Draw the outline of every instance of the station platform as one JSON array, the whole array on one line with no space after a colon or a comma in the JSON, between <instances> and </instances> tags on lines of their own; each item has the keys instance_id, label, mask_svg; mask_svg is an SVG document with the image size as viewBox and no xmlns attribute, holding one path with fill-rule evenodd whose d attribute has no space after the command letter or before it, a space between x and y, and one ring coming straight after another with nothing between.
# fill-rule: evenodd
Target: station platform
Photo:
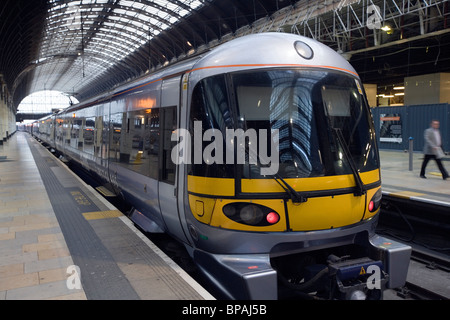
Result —
<instances>
[{"instance_id":1,"label":"station platform","mask_svg":"<svg viewBox=\"0 0 450 320\"><path fill-rule=\"evenodd\" d=\"M413 153L412 171L409 171L409 153L401 151L381 150L380 154L382 185L383 195L387 195L426 203L439 206L450 207L450 179L444 180L434 160L431 160L428 164L425 175L427 179L420 178L420 171L422 163L424 157L423 153ZM447 171L450 172L450 156L445 156L442 162Z\"/></svg>"},{"instance_id":2,"label":"station platform","mask_svg":"<svg viewBox=\"0 0 450 320\"><path fill-rule=\"evenodd\" d=\"M77 300L209 300L214 298L134 227L132 223L92 188L87 185L27 133L18 132L0 147L0 300L42 300L46 299Z\"/></svg>"}]
</instances>

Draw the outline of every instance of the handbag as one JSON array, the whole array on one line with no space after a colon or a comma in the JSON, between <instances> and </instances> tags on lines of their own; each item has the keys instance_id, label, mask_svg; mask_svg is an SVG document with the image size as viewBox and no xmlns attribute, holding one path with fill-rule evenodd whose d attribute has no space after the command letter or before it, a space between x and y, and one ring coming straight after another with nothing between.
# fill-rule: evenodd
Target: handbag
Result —
<instances>
[{"instance_id":1,"label":"handbag","mask_svg":"<svg viewBox=\"0 0 450 320\"><path fill-rule=\"evenodd\" d=\"M437 159L440 159L444 157L445 155L445 154L442 149L443 148L440 147L436 148L436 150L435 155Z\"/></svg>"}]
</instances>

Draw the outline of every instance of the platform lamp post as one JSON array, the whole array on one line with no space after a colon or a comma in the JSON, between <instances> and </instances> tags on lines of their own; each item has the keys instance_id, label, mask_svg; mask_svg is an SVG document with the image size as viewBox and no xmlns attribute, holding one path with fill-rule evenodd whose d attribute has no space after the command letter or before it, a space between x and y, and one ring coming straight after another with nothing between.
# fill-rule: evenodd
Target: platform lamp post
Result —
<instances>
[{"instance_id":1,"label":"platform lamp post","mask_svg":"<svg viewBox=\"0 0 450 320\"><path fill-rule=\"evenodd\" d=\"M413 151L414 139L413 137L409 137L409 171L413 171Z\"/></svg>"}]
</instances>

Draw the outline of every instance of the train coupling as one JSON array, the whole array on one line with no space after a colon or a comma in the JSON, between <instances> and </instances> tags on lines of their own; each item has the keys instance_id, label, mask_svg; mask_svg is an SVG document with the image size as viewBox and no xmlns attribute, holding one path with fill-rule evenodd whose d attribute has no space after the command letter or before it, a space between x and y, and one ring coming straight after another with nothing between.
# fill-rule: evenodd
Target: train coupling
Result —
<instances>
[{"instance_id":1,"label":"train coupling","mask_svg":"<svg viewBox=\"0 0 450 320\"><path fill-rule=\"evenodd\" d=\"M331 256L328 259L328 265L329 275L335 279L334 283L336 287L335 294L339 299L356 300L382 299L382 293L386 289L402 287L406 282L412 248L405 244L377 235L375 235L369 238L369 246L370 256L358 259L347 260Z\"/></svg>"},{"instance_id":2,"label":"train coupling","mask_svg":"<svg viewBox=\"0 0 450 320\"><path fill-rule=\"evenodd\" d=\"M328 259L328 270L329 276L332 280L331 285L332 298L340 300L380 300L388 282L389 276L383 269L383 263L380 261L375 261L367 257L363 258L348 260L344 258L339 258L331 254Z\"/></svg>"}]
</instances>

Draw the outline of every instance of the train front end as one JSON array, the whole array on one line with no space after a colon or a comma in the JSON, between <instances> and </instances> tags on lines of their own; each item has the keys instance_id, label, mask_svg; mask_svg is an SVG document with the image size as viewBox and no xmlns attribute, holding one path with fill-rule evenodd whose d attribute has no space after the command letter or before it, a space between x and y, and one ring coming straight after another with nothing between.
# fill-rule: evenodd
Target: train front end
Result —
<instances>
[{"instance_id":1,"label":"train front end","mask_svg":"<svg viewBox=\"0 0 450 320\"><path fill-rule=\"evenodd\" d=\"M186 124L191 138L184 160L187 164L186 197L187 224L194 245L192 250L194 259L226 297L241 299L273 299L287 297L292 294L333 299L380 299L382 290L402 285L406 278L410 247L376 236L375 231L381 200L380 164L373 123L361 81L351 66L335 52L313 40L287 34L261 34L233 41L208 55L197 64L189 75L189 110Z\"/></svg>"}]
</instances>

